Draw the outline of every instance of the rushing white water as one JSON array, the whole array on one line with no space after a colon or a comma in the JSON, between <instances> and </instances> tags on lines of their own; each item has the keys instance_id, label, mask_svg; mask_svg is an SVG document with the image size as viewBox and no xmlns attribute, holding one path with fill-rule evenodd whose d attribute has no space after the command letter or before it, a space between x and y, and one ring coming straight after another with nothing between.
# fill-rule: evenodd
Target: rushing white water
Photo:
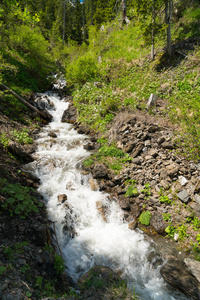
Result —
<instances>
[{"instance_id":1,"label":"rushing white water","mask_svg":"<svg viewBox=\"0 0 200 300\"><path fill-rule=\"evenodd\" d=\"M66 273L76 282L80 276L95 265L105 265L110 267L115 271L119 271L128 282L130 287L134 286L137 293L145 300L153 299L160 300L189 299L181 294L171 291L159 274L159 267L155 267L148 259L151 253L155 254L155 250L150 245L141 232L128 229L128 225L123 220L123 213L117 203L108 199L108 195L99 191L92 191L89 184L89 175L83 175L78 167L83 159L89 156L89 153L83 149L83 144L86 136L78 134L70 124L61 123L61 116L69 104L59 99L56 94L49 94L50 100L55 104L55 110L49 111L53 116L53 121L47 126L43 128L37 140L38 148L35 154L35 161L27 166L31 170L40 178L41 182L39 190L44 196L50 219L56 222L56 229L57 235L62 252L66 262ZM102 216L97 209L97 203L101 202L107 209L106 215L107 223L103 220ZM67 201L63 204L58 202L58 194L67 194ZM51 138L48 135L51 130L57 134L57 138ZM68 232L64 230L67 226Z\"/></svg>"}]
</instances>

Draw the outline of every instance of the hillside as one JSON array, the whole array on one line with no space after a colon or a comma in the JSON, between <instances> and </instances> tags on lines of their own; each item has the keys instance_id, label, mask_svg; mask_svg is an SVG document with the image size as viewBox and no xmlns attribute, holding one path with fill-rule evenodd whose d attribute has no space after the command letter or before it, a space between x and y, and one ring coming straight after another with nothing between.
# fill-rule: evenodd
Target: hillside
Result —
<instances>
[{"instance_id":1,"label":"hillside","mask_svg":"<svg viewBox=\"0 0 200 300\"><path fill-rule=\"evenodd\" d=\"M151 17L143 21L132 8L130 0L127 12L129 23L122 26L121 15L113 16L109 9L106 17L93 25L89 25L90 16L88 11L87 19L87 37L82 38L79 26L73 21L73 29L67 22L65 27L71 30L65 41L61 41L62 29L56 27L60 20L59 7L55 3L55 18L51 15L52 19L46 17L48 5L37 20L36 10L32 7L25 17L25 9L13 7L7 15L0 9L1 50L0 55L0 83L5 84L31 103L34 92L42 92L51 88L55 78L52 74L63 73L68 84L62 94L72 96L72 101L77 110L76 130L91 136L85 147L96 153L82 163L85 172L91 172L101 190L107 192L118 201L124 213L130 229L140 228L154 239L161 239L161 244L169 243L179 259L190 258L200 261L199 244L200 215L199 209L200 143L200 103L199 99L200 47L199 21L200 11L198 1L178 1L174 11L172 30L172 58L168 56L166 46L166 24L155 33L155 54L152 60L148 25ZM73 299L78 296L73 289L73 285L63 272L64 263L61 257L57 255L55 242L52 238L52 229L45 208L41 203L41 195L37 194L38 179L23 171L23 164L31 160L31 155L35 150L34 141L39 131L47 122L27 108L8 92L0 89L0 189L1 212L0 232L2 244L0 251L0 297L5 294L14 299L42 299L46 297L64 297L64 299ZM151 94L157 95L157 102L147 110L147 103ZM76 11L73 7L68 12L78 21L79 6ZM183 190L187 190L187 201L177 195ZM20 157L13 149L13 144L20 148ZM105 207L99 207L100 214L105 218ZM186 178L187 183L181 184L180 177ZM18 208L20 200L27 202ZM93 19L98 21L97 12ZM37 259L32 260L34 252ZM12 284L17 281L17 288ZM98 173L105 174L99 177Z\"/></svg>"}]
</instances>

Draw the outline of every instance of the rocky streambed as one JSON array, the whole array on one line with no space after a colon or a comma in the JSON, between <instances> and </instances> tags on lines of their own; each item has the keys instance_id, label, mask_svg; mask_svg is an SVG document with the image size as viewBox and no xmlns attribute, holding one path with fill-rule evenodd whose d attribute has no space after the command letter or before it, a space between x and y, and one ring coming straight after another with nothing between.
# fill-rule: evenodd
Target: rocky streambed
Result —
<instances>
[{"instance_id":1,"label":"rocky streambed","mask_svg":"<svg viewBox=\"0 0 200 300\"><path fill-rule=\"evenodd\" d=\"M161 273L166 281L184 293L196 299L200 299L200 262L195 260L193 250L199 253L200 207L200 164L186 159L181 153L181 136L177 135L178 130L164 120L147 115L135 114L126 111L117 115L105 136L108 140L108 145L115 143L118 149L121 149L133 159L125 164L120 172L113 171L109 167L108 161L100 161L93 156L93 163L89 166L83 165L84 171L91 173L93 177L90 181L91 188L108 192L113 199L119 204L124 213L124 218L129 224L130 230L141 229L157 243L157 250L166 261L161 269ZM85 142L84 148L92 152L102 146L94 134L89 140ZM72 104L63 115L63 122L74 122L76 115L75 109ZM97 208L102 218L106 221L107 206L98 201ZM75 128L81 133L90 133L87 128L80 124L75 123ZM147 222L141 220L141 215L148 212L149 218Z\"/></svg>"},{"instance_id":2,"label":"rocky streambed","mask_svg":"<svg viewBox=\"0 0 200 300\"><path fill-rule=\"evenodd\" d=\"M145 277L147 290L152 292L158 299L200 299L200 263L192 258L192 249L197 242L196 238L199 231L198 222L200 215L199 194L200 190L199 181L200 171L199 164L189 161L177 155L178 141L179 137L174 135L173 128L156 119L141 115L124 112L118 115L107 133L109 143L115 142L118 148L128 154L132 159L124 165L123 169L117 173L109 168L107 162L94 160L92 166L80 168L82 157L74 167L79 172L74 175L74 170L67 171L69 178L65 174L63 179L64 189L54 182L49 190L55 190L56 204L48 209L62 212L63 217L60 228L46 213L43 207L24 220L20 220L17 216L12 217L3 212L0 223L0 233L2 244L0 251L0 268L1 272L0 297L4 299L45 299L45 292L52 299L56 296L67 294L61 299L74 299L73 293L69 293L69 285L79 289L81 294L75 296L81 299L112 299L123 292L116 291L116 286L122 287L123 283L119 276L121 272L118 263L125 254L130 252L133 258L124 257L128 263L124 273L130 274L129 265L136 263L136 268L131 276L135 277L134 272L140 274L141 279ZM46 147L56 155L56 159L46 152L44 156L50 155L45 165L51 177L59 164L59 157L56 153L58 140L62 148L61 153L67 145L72 157L79 146L83 149L95 153L101 145L97 141L98 136L94 135L88 128L76 122L77 112L70 102L62 117L62 123L70 123L69 136L74 135L72 127L76 128L80 138L65 145L61 133L63 129L49 127L44 136L47 143ZM64 253L67 271L76 267L76 272L84 273L84 268L89 271L91 265L91 270L81 277L77 284L64 272L57 272L59 264L57 258L55 249ZM158 291L156 296L156 286L160 284L160 280L156 279L158 270L168 283L186 295L186 297L172 292L173 296L166 289L166 295ZM39 182L37 177L31 172L18 172L18 179L26 186L36 188ZM36 95L36 101L39 109L55 109L52 99L47 95ZM91 214L92 221L95 225L90 231L87 227L83 230L82 226L90 223L88 209L91 202L94 210ZM106 248L112 249L115 241L117 252L113 252L116 258L106 252L102 242L107 234L106 241ZM77 204L71 200L76 184L79 188L79 193L77 197ZM24 147L21 152L18 146L18 153L25 151L32 157L35 148ZM45 195L32 191L33 195L42 201L46 201ZM140 215L148 211L148 223L141 222ZM82 208L85 213L85 219L81 222L79 214ZM71 159L60 165L64 171ZM86 201L86 207L80 208L80 199ZM85 242L92 234L93 238L86 248ZM144 253L143 261L137 260L140 252ZM39 168L43 158L36 161L35 167ZM92 192L85 192L85 185L89 185ZM16 164L13 168L12 172L19 170L20 166ZM93 246L104 253L92 252ZM166 228L172 231L170 239L167 235ZM115 269L118 275L104 265L108 265ZM71 101L71 97L66 97L61 100L67 102ZM69 256L77 251L76 246L82 250L73 256ZM99 194L99 190L106 194L106 199ZM58 239L66 234L67 238L61 239L58 243ZM9 179L2 168L1 173ZM131 300L134 295L126 294ZM144 265L151 269L144 271ZM109 225L114 217L114 225ZM140 234L142 229L147 235ZM152 282L148 281L153 273ZM135 243L135 248L128 250ZM80 240L83 233L84 242ZM97 263L102 265L93 268ZM99 232L99 223L102 227ZM3 195L1 201L5 200Z\"/></svg>"}]
</instances>

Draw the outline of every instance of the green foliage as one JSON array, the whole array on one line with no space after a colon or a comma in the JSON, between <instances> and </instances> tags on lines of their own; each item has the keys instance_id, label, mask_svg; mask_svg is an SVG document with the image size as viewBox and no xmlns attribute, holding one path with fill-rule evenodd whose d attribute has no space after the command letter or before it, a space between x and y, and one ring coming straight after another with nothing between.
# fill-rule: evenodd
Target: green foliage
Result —
<instances>
[{"instance_id":1,"label":"green foliage","mask_svg":"<svg viewBox=\"0 0 200 300\"><path fill-rule=\"evenodd\" d=\"M5 183L4 186L1 191L2 193L6 198L6 200L1 204L1 208L9 212L12 217L13 215L14 214L19 215L20 218L25 219L29 214L33 212L37 213L39 211L39 207L43 207L43 204L41 203L33 196L30 194L35 191L34 190L33 188L25 187L19 184L9 184Z\"/></svg>"},{"instance_id":2,"label":"green foliage","mask_svg":"<svg viewBox=\"0 0 200 300\"><path fill-rule=\"evenodd\" d=\"M172 221L171 220L171 215L168 213L163 213L163 220L167 221L168 222Z\"/></svg>"},{"instance_id":3,"label":"green foliage","mask_svg":"<svg viewBox=\"0 0 200 300\"><path fill-rule=\"evenodd\" d=\"M79 83L77 84L82 84L88 81L95 80L98 76L99 72L98 68L97 59L95 56L90 53L87 53L77 58L70 63L67 68L66 73L66 78L68 83L72 84Z\"/></svg>"},{"instance_id":4,"label":"green foliage","mask_svg":"<svg viewBox=\"0 0 200 300\"><path fill-rule=\"evenodd\" d=\"M94 162L95 161L91 158L88 158L83 161L83 165L86 167L90 167Z\"/></svg>"},{"instance_id":5,"label":"green foliage","mask_svg":"<svg viewBox=\"0 0 200 300\"><path fill-rule=\"evenodd\" d=\"M0 276L3 275L4 271L5 273L6 268L4 266L0 266Z\"/></svg>"},{"instance_id":6,"label":"green foliage","mask_svg":"<svg viewBox=\"0 0 200 300\"><path fill-rule=\"evenodd\" d=\"M125 197L136 197L140 194L139 193L137 189L134 185L130 185L132 186L128 186L127 191L126 189Z\"/></svg>"},{"instance_id":7,"label":"green foliage","mask_svg":"<svg viewBox=\"0 0 200 300\"><path fill-rule=\"evenodd\" d=\"M178 227L178 231L177 231L179 236L179 240L183 241L187 236L188 238L188 234L186 233L187 231L187 226L184 224L182 224L182 225Z\"/></svg>"},{"instance_id":8,"label":"green foliage","mask_svg":"<svg viewBox=\"0 0 200 300\"><path fill-rule=\"evenodd\" d=\"M144 189L141 190L141 192L145 195L145 199L148 200L150 195L151 195L151 188L149 183L146 183Z\"/></svg>"},{"instance_id":9,"label":"green foliage","mask_svg":"<svg viewBox=\"0 0 200 300\"><path fill-rule=\"evenodd\" d=\"M159 201L162 203L169 204L169 206L172 202L167 195L162 195L159 197Z\"/></svg>"},{"instance_id":10,"label":"green foliage","mask_svg":"<svg viewBox=\"0 0 200 300\"><path fill-rule=\"evenodd\" d=\"M56 254L54 257L55 259L54 264L54 268L56 272L58 275L63 273L65 270L64 260L61 256Z\"/></svg>"},{"instance_id":11,"label":"green foliage","mask_svg":"<svg viewBox=\"0 0 200 300\"><path fill-rule=\"evenodd\" d=\"M194 216L194 219L192 221L193 229L196 231L200 229L200 219L198 217Z\"/></svg>"},{"instance_id":12,"label":"green foliage","mask_svg":"<svg viewBox=\"0 0 200 300\"><path fill-rule=\"evenodd\" d=\"M143 225L149 226L148 225L150 224L151 214L148 210L147 211L143 212L145 211L142 212L139 218L140 223Z\"/></svg>"},{"instance_id":13,"label":"green foliage","mask_svg":"<svg viewBox=\"0 0 200 300\"><path fill-rule=\"evenodd\" d=\"M25 144L29 144L33 143L33 139L30 137L29 136L29 130L25 128L24 130L23 128L23 130L19 132L20 131L15 130L12 132L10 133L12 134L14 139L19 143L23 145Z\"/></svg>"},{"instance_id":14,"label":"green foliage","mask_svg":"<svg viewBox=\"0 0 200 300\"><path fill-rule=\"evenodd\" d=\"M3 144L4 148L7 148L10 140L8 139L5 133L3 134L1 134L0 137L0 142Z\"/></svg>"},{"instance_id":15,"label":"green foliage","mask_svg":"<svg viewBox=\"0 0 200 300\"><path fill-rule=\"evenodd\" d=\"M168 235L169 237L174 238L174 235L177 231L175 227L171 225L170 225L166 227L165 231Z\"/></svg>"},{"instance_id":16,"label":"green foliage","mask_svg":"<svg viewBox=\"0 0 200 300\"><path fill-rule=\"evenodd\" d=\"M18 255L24 252L26 250L24 249L28 244L28 242L23 242L21 243L17 243L14 245L10 246L6 246L6 248L4 245L3 251L7 259L12 262L17 256Z\"/></svg>"},{"instance_id":17,"label":"green foliage","mask_svg":"<svg viewBox=\"0 0 200 300\"><path fill-rule=\"evenodd\" d=\"M121 149L119 149L113 145L114 146L103 146L99 149L98 154L99 156L103 156L108 157L108 156L112 157L116 157L120 158L124 157L124 153L125 154Z\"/></svg>"}]
</instances>

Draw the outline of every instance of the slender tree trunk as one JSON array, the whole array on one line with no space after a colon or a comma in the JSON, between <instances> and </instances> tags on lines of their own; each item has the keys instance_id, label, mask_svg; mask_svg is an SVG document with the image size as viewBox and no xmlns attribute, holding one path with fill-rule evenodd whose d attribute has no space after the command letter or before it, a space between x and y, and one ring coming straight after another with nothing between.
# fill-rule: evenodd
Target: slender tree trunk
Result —
<instances>
[{"instance_id":1,"label":"slender tree trunk","mask_svg":"<svg viewBox=\"0 0 200 300\"><path fill-rule=\"evenodd\" d=\"M170 58L172 55L172 50L171 33L171 23L172 19L173 5L173 0L168 0L167 2L166 0L165 9L165 21L168 26L167 27L167 51Z\"/></svg>"},{"instance_id":2,"label":"slender tree trunk","mask_svg":"<svg viewBox=\"0 0 200 300\"><path fill-rule=\"evenodd\" d=\"M126 0L122 0L122 24L123 26L126 22L127 13L127 9Z\"/></svg>"},{"instance_id":3,"label":"slender tree trunk","mask_svg":"<svg viewBox=\"0 0 200 300\"><path fill-rule=\"evenodd\" d=\"M30 109L38 114L43 118L50 121L52 118L53 117L49 114L44 113L40 111L33 106L25 100L20 96L10 89L10 88L3 84L0 84L0 88L1 88L5 90L7 90L15 97L21 102L25 105Z\"/></svg>"},{"instance_id":4,"label":"slender tree trunk","mask_svg":"<svg viewBox=\"0 0 200 300\"><path fill-rule=\"evenodd\" d=\"M63 36L62 39L64 44L65 38L65 30L66 16L66 5L65 0L63 0Z\"/></svg>"},{"instance_id":5,"label":"slender tree trunk","mask_svg":"<svg viewBox=\"0 0 200 300\"><path fill-rule=\"evenodd\" d=\"M155 0L153 0L152 15L152 40L151 55L151 59L154 60L154 34L155 20Z\"/></svg>"}]
</instances>

